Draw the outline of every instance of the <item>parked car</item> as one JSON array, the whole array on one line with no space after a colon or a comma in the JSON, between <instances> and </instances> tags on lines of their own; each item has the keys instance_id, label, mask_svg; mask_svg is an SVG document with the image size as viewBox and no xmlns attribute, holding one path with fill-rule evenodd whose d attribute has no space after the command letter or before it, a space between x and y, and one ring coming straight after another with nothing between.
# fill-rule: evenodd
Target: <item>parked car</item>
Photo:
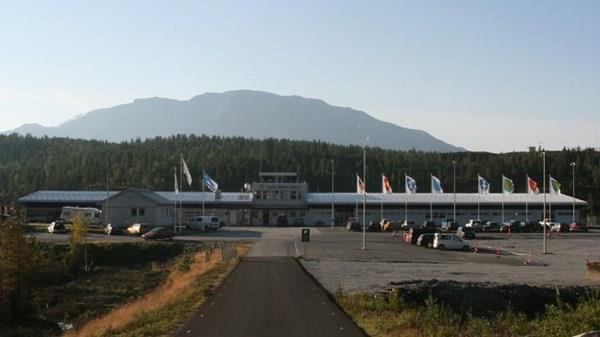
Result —
<instances>
[{"instance_id":1,"label":"parked car","mask_svg":"<svg viewBox=\"0 0 600 337\"><path fill-rule=\"evenodd\" d=\"M133 235L140 235L145 233L152 229L152 228L149 224L145 223L135 223L127 228L127 230L128 234Z\"/></svg>"},{"instance_id":2,"label":"parked car","mask_svg":"<svg viewBox=\"0 0 600 337\"><path fill-rule=\"evenodd\" d=\"M464 239L475 239L475 230L471 227L460 226L457 230L456 235L461 238Z\"/></svg>"},{"instance_id":3,"label":"parked car","mask_svg":"<svg viewBox=\"0 0 600 337\"><path fill-rule=\"evenodd\" d=\"M497 222L492 221L488 221L483 225L482 230L482 231L487 232L496 232L500 230L500 224Z\"/></svg>"},{"instance_id":4,"label":"parked car","mask_svg":"<svg viewBox=\"0 0 600 337\"><path fill-rule=\"evenodd\" d=\"M511 221L504 222L500 227L500 232L508 232L509 230L513 233L518 232L521 230L521 222L517 220L509 220Z\"/></svg>"},{"instance_id":5,"label":"parked car","mask_svg":"<svg viewBox=\"0 0 600 337\"><path fill-rule=\"evenodd\" d=\"M172 240L172 239L174 235L172 228L168 227L155 227L155 228L146 233L142 235L142 238L146 240Z\"/></svg>"},{"instance_id":6,"label":"parked car","mask_svg":"<svg viewBox=\"0 0 600 337\"><path fill-rule=\"evenodd\" d=\"M420 234L418 238L417 237L416 245L424 247L431 248L433 245L434 235L437 233L422 233L424 234Z\"/></svg>"},{"instance_id":7,"label":"parked car","mask_svg":"<svg viewBox=\"0 0 600 337\"><path fill-rule=\"evenodd\" d=\"M556 224L556 223L553 218L547 218L543 220L540 220L539 222L539 226L540 224L542 230L543 230L544 224L545 222L546 226L546 230L550 230L553 225Z\"/></svg>"},{"instance_id":8,"label":"parked car","mask_svg":"<svg viewBox=\"0 0 600 337\"><path fill-rule=\"evenodd\" d=\"M452 219L446 219L442 221L441 229L446 232L455 231L458 229L458 223Z\"/></svg>"},{"instance_id":9,"label":"parked car","mask_svg":"<svg viewBox=\"0 0 600 337\"><path fill-rule=\"evenodd\" d=\"M417 227L410 229L408 232L408 236L411 244L416 244L420 235L426 233L434 233L438 232L437 228L433 228L429 227L430 228L424 228Z\"/></svg>"},{"instance_id":10,"label":"parked car","mask_svg":"<svg viewBox=\"0 0 600 337\"><path fill-rule=\"evenodd\" d=\"M401 230L401 225L397 222L392 220L386 219L384 219L380 222L381 230L384 231L388 232L392 231L396 231Z\"/></svg>"},{"instance_id":11,"label":"parked car","mask_svg":"<svg viewBox=\"0 0 600 337\"><path fill-rule=\"evenodd\" d=\"M47 227L49 233L66 233L65 221L62 219L57 219L48 225L48 229Z\"/></svg>"},{"instance_id":12,"label":"parked car","mask_svg":"<svg viewBox=\"0 0 600 337\"><path fill-rule=\"evenodd\" d=\"M190 219L187 225L188 228L192 230L208 231L212 231L216 230L220 228L220 221L219 217L212 215L206 216L195 216Z\"/></svg>"},{"instance_id":13,"label":"parked car","mask_svg":"<svg viewBox=\"0 0 600 337\"><path fill-rule=\"evenodd\" d=\"M381 228L380 223L373 221L371 221L368 225L366 229L367 231L374 232L380 232L381 230Z\"/></svg>"},{"instance_id":14,"label":"parked car","mask_svg":"<svg viewBox=\"0 0 600 337\"><path fill-rule=\"evenodd\" d=\"M441 250L445 249L449 249L469 251L472 250L472 244L468 241L463 240L462 238L454 234L440 233L435 233L433 240L433 248L441 249Z\"/></svg>"},{"instance_id":15,"label":"parked car","mask_svg":"<svg viewBox=\"0 0 600 337\"><path fill-rule=\"evenodd\" d=\"M574 232L588 232L588 228L586 224L578 223L574 222L569 225L569 231Z\"/></svg>"},{"instance_id":16,"label":"parked car","mask_svg":"<svg viewBox=\"0 0 600 337\"><path fill-rule=\"evenodd\" d=\"M431 221L427 220L429 221L424 221L422 225L421 224L421 228L426 229L437 229L436 223L433 221Z\"/></svg>"},{"instance_id":17,"label":"parked car","mask_svg":"<svg viewBox=\"0 0 600 337\"><path fill-rule=\"evenodd\" d=\"M528 221L526 222L521 222L520 225L520 232L535 232L539 229L537 228L541 229L541 228L537 222L533 221Z\"/></svg>"},{"instance_id":18,"label":"parked car","mask_svg":"<svg viewBox=\"0 0 600 337\"><path fill-rule=\"evenodd\" d=\"M105 234L108 235L123 235L127 227L127 226L120 224L113 224L109 223L104 229Z\"/></svg>"},{"instance_id":19,"label":"parked car","mask_svg":"<svg viewBox=\"0 0 600 337\"><path fill-rule=\"evenodd\" d=\"M348 231L358 231L362 230L362 226L358 219L354 218L349 218L346 224L346 227Z\"/></svg>"},{"instance_id":20,"label":"parked car","mask_svg":"<svg viewBox=\"0 0 600 337\"><path fill-rule=\"evenodd\" d=\"M556 222L551 225L550 230L552 232L568 232L570 229L569 224L563 223L556 223Z\"/></svg>"},{"instance_id":21,"label":"parked car","mask_svg":"<svg viewBox=\"0 0 600 337\"><path fill-rule=\"evenodd\" d=\"M475 220L471 219L463 226L473 228L473 230L477 232L481 232L483 228L483 225L481 221L479 220Z\"/></svg>"},{"instance_id":22,"label":"parked car","mask_svg":"<svg viewBox=\"0 0 600 337\"><path fill-rule=\"evenodd\" d=\"M410 221L404 220L401 224L400 226L401 230L405 230L407 231L413 228L417 227L414 221Z\"/></svg>"}]
</instances>

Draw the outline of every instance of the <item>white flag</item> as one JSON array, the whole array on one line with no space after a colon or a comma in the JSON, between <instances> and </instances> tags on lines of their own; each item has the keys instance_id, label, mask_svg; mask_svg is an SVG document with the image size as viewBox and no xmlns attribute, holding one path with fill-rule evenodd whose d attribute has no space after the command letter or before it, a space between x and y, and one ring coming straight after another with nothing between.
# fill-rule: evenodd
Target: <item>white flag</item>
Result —
<instances>
[{"instance_id":1,"label":"white flag","mask_svg":"<svg viewBox=\"0 0 600 337\"><path fill-rule=\"evenodd\" d=\"M189 187L193 186L192 185L192 176L187 165L185 161L182 156L182 161L183 173L185 174Z\"/></svg>"},{"instance_id":2,"label":"white flag","mask_svg":"<svg viewBox=\"0 0 600 337\"><path fill-rule=\"evenodd\" d=\"M174 189L176 194L178 194L179 193L179 189L176 170L174 167Z\"/></svg>"}]
</instances>

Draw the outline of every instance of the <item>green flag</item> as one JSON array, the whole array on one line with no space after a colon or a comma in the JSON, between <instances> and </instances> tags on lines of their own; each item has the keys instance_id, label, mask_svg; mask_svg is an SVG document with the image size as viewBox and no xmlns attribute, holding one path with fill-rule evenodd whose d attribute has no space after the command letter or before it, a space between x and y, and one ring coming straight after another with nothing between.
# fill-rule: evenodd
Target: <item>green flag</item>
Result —
<instances>
[{"instance_id":1,"label":"green flag","mask_svg":"<svg viewBox=\"0 0 600 337\"><path fill-rule=\"evenodd\" d=\"M503 193L506 194L512 194L514 191L514 184L512 180L504 176L502 176L502 183Z\"/></svg>"},{"instance_id":2,"label":"green flag","mask_svg":"<svg viewBox=\"0 0 600 337\"><path fill-rule=\"evenodd\" d=\"M558 181L551 176L549 176L550 182L550 194L555 195L560 195L561 193L561 188L560 190L561 185Z\"/></svg>"}]
</instances>

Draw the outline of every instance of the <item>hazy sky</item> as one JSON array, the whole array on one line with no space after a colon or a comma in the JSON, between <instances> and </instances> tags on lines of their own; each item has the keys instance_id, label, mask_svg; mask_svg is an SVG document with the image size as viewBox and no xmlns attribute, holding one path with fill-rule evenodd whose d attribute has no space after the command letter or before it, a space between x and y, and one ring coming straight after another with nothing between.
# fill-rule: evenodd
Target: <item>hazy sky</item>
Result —
<instances>
[{"instance_id":1,"label":"hazy sky","mask_svg":"<svg viewBox=\"0 0 600 337\"><path fill-rule=\"evenodd\" d=\"M522 1L481 0L475 1L245 1L233 2L121 1L21 1L1 2L0 9L0 130L7 130L33 121L50 127L89 110L129 102L138 97L157 96L184 99L209 91L216 92L239 89L252 89L320 98L333 105L348 106L365 111L378 118L407 127L423 129L450 143L474 150L503 151L523 150L542 141L547 148L600 145L600 1Z\"/></svg>"}]
</instances>

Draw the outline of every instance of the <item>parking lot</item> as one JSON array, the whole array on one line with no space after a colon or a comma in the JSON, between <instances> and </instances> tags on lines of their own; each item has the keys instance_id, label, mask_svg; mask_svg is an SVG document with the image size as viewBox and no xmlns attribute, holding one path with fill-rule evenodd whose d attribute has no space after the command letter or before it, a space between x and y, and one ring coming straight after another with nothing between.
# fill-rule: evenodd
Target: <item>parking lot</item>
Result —
<instances>
[{"instance_id":1,"label":"parking lot","mask_svg":"<svg viewBox=\"0 0 600 337\"><path fill-rule=\"evenodd\" d=\"M588 233L553 233L547 240L548 254L542 254L542 233L516 233L509 237L508 233L479 233L473 243L480 248L479 253L458 251L443 251L415 246L402 241L401 235L394 236L390 233L366 233L366 250L362 250L362 232L349 232L344 228L311 228L310 242L301 242L301 228L247 227L226 227L217 231L174 237L177 242L198 242L210 240L240 241L254 244L249 256L301 256L302 265L330 291L335 292L338 288L349 292L386 290L393 285L430 280L508 284L521 284L550 287L561 286L600 285L600 277L588 273L585 260L600 261L600 230L593 230ZM142 241L139 236L108 236L100 234L89 234L89 241ZM68 235L60 234L36 233L36 237L42 241L67 241Z\"/></svg>"},{"instance_id":2,"label":"parking lot","mask_svg":"<svg viewBox=\"0 0 600 337\"><path fill-rule=\"evenodd\" d=\"M588 274L585 260L600 261L600 250L597 245L600 240L600 232L553 234L547 238L548 254L542 254L542 233L517 233L510 236L506 233L480 233L473 243L481 248L480 253L456 251L443 251L415 246L404 242L398 237L392 237L390 233L367 233L367 250L362 252L362 232L346 232L342 229L328 230L322 229L320 234L308 246L307 258L302 262L306 269L318 279L330 291L341 289L349 292L386 290L393 285L429 280L507 284L521 284L550 287L561 286L600 285L597 275Z\"/></svg>"}]
</instances>

